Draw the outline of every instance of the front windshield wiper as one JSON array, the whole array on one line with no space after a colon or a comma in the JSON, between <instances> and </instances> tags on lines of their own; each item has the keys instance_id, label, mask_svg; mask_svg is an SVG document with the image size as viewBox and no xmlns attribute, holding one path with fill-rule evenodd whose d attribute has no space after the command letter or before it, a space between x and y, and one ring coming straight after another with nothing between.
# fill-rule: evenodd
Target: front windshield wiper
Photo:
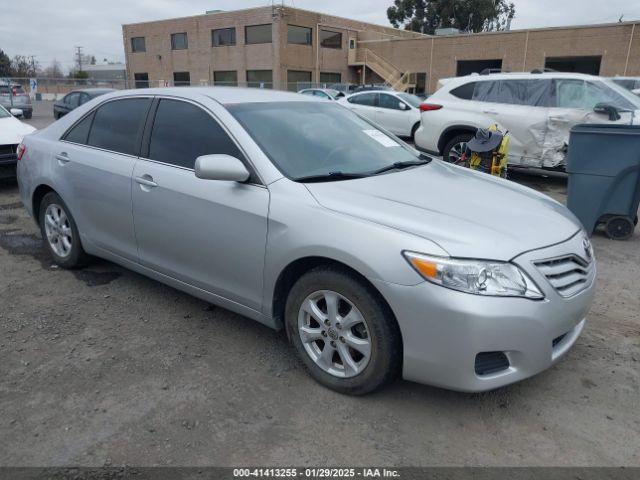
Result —
<instances>
[{"instance_id":1,"label":"front windshield wiper","mask_svg":"<svg viewBox=\"0 0 640 480\"><path fill-rule=\"evenodd\" d=\"M299 182L308 183L319 182L336 181L353 179L364 178L370 176L370 174L354 173L346 173L339 171L334 171L329 173L296 178L295 181Z\"/></svg>"},{"instance_id":2,"label":"front windshield wiper","mask_svg":"<svg viewBox=\"0 0 640 480\"><path fill-rule=\"evenodd\" d=\"M384 173L393 170L400 170L415 166L425 165L431 162L431 159L428 157L420 155L420 160L407 161L401 162L396 162L388 166L382 168L371 173L371 175L376 175Z\"/></svg>"}]
</instances>

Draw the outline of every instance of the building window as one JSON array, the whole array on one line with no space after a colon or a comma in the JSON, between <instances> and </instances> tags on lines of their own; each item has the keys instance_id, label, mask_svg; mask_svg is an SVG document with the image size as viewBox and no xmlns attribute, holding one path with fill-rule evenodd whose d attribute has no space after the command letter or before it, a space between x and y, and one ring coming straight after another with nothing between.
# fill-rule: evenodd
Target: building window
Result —
<instances>
[{"instance_id":1,"label":"building window","mask_svg":"<svg viewBox=\"0 0 640 480\"><path fill-rule=\"evenodd\" d=\"M354 39L350 39L349 42L349 47L352 51L353 50L356 48L356 40Z\"/></svg>"},{"instance_id":2,"label":"building window","mask_svg":"<svg viewBox=\"0 0 640 480\"><path fill-rule=\"evenodd\" d=\"M337 84L341 83L342 79L341 78L341 73L324 72L320 72L320 83L323 84Z\"/></svg>"},{"instance_id":3,"label":"building window","mask_svg":"<svg viewBox=\"0 0 640 480\"><path fill-rule=\"evenodd\" d=\"M146 52L146 50L145 37L132 37L131 40L132 53L137 53Z\"/></svg>"},{"instance_id":4,"label":"building window","mask_svg":"<svg viewBox=\"0 0 640 480\"><path fill-rule=\"evenodd\" d=\"M273 88L273 75L271 70L247 70L246 74L247 84L250 87L269 88Z\"/></svg>"},{"instance_id":5,"label":"building window","mask_svg":"<svg viewBox=\"0 0 640 480\"><path fill-rule=\"evenodd\" d=\"M237 75L237 71L214 71L214 85L227 86L234 86L234 87L238 85Z\"/></svg>"},{"instance_id":6,"label":"building window","mask_svg":"<svg viewBox=\"0 0 640 480\"><path fill-rule=\"evenodd\" d=\"M176 33L171 35L171 50L183 50L188 48L188 42L187 33Z\"/></svg>"},{"instance_id":7,"label":"building window","mask_svg":"<svg viewBox=\"0 0 640 480\"><path fill-rule=\"evenodd\" d=\"M416 81L415 94L422 94L426 93L427 74L425 73L418 72L416 75Z\"/></svg>"},{"instance_id":8,"label":"building window","mask_svg":"<svg viewBox=\"0 0 640 480\"><path fill-rule=\"evenodd\" d=\"M272 43L272 24L267 24L263 25L245 26L245 44L257 44Z\"/></svg>"},{"instance_id":9,"label":"building window","mask_svg":"<svg viewBox=\"0 0 640 480\"><path fill-rule=\"evenodd\" d=\"M226 28L220 29L212 30L212 46L216 47L223 46L231 46L236 45L236 28Z\"/></svg>"},{"instance_id":10,"label":"building window","mask_svg":"<svg viewBox=\"0 0 640 480\"><path fill-rule=\"evenodd\" d=\"M323 48L342 49L342 34L338 32L329 31L325 30L321 30L320 35L320 43Z\"/></svg>"},{"instance_id":11,"label":"building window","mask_svg":"<svg viewBox=\"0 0 640 480\"><path fill-rule=\"evenodd\" d=\"M308 71L304 71L288 70L287 74L288 90L293 91L298 91L302 89L311 87L312 72Z\"/></svg>"},{"instance_id":12,"label":"building window","mask_svg":"<svg viewBox=\"0 0 640 480\"><path fill-rule=\"evenodd\" d=\"M148 73L134 73L135 88L148 88L149 86L149 78Z\"/></svg>"},{"instance_id":13,"label":"building window","mask_svg":"<svg viewBox=\"0 0 640 480\"><path fill-rule=\"evenodd\" d=\"M311 45L312 43L312 28L298 26L292 25L288 25L288 44Z\"/></svg>"},{"instance_id":14,"label":"building window","mask_svg":"<svg viewBox=\"0 0 640 480\"><path fill-rule=\"evenodd\" d=\"M173 76L174 80L174 86L190 86L190 72L174 72Z\"/></svg>"}]
</instances>

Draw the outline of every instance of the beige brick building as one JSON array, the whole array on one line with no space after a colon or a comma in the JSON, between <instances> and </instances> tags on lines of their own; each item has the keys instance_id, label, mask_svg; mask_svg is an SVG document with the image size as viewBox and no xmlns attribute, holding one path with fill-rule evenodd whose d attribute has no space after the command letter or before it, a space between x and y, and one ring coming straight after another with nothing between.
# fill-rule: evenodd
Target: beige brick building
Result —
<instances>
[{"instance_id":1,"label":"beige brick building","mask_svg":"<svg viewBox=\"0 0 640 480\"><path fill-rule=\"evenodd\" d=\"M549 28L504 32L442 36L429 36L299 9L277 6L256 8L227 12L210 12L204 15L127 25L123 25L123 38L126 56L127 76L131 85L234 85L286 89L294 89L313 84L350 83L386 83L397 89L424 92L434 92L438 79L493 68L516 71L550 68L612 76L619 75L640 76L640 22L588 26Z\"/></svg>"}]
</instances>

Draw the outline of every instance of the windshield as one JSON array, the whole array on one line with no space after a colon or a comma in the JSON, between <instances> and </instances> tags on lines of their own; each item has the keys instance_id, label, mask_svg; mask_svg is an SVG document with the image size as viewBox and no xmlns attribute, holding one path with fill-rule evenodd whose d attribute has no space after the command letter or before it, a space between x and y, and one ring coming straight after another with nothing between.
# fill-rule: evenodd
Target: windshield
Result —
<instances>
[{"instance_id":1,"label":"windshield","mask_svg":"<svg viewBox=\"0 0 640 480\"><path fill-rule=\"evenodd\" d=\"M601 81L625 99L628 102L621 102L621 105L616 104L617 107L621 107L626 109L635 110L640 110L640 98L628 90L615 83L615 82L609 79L602 79Z\"/></svg>"},{"instance_id":2,"label":"windshield","mask_svg":"<svg viewBox=\"0 0 640 480\"><path fill-rule=\"evenodd\" d=\"M398 93L397 96L414 108L419 108L422 103L423 103L422 99L421 99L415 95L406 93Z\"/></svg>"},{"instance_id":3,"label":"windshield","mask_svg":"<svg viewBox=\"0 0 640 480\"><path fill-rule=\"evenodd\" d=\"M272 103L251 103L232 105L227 108L282 173L290 179L297 180L307 177L333 174L356 175L366 175L398 163L421 161L418 153L405 145L401 145L395 138L383 132L348 109L333 103L303 102L276 102Z\"/></svg>"},{"instance_id":4,"label":"windshield","mask_svg":"<svg viewBox=\"0 0 640 480\"><path fill-rule=\"evenodd\" d=\"M0 105L0 118L4 118L12 116L11 115L4 107Z\"/></svg>"}]
</instances>

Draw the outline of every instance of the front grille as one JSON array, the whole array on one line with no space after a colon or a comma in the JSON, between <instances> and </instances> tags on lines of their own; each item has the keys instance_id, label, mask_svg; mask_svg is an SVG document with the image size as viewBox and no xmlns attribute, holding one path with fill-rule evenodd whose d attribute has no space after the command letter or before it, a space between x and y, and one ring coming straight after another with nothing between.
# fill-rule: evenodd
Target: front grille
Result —
<instances>
[{"instance_id":1,"label":"front grille","mask_svg":"<svg viewBox=\"0 0 640 480\"><path fill-rule=\"evenodd\" d=\"M593 261L587 261L573 254L553 259L535 262L536 266L558 293L565 298L575 295L583 290L590 284L593 268Z\"/></svg>"},{"instance_id":2,"label":"front grille","mask_svg":"<svg viewBox=\"0 0 640 480\"><path fill-rule=\"evenodd\" d=\"M485 352L477 355L475 362L475 373L480 376L490 375L508 369L510 365L508 358L503 352Z\"/></svg>"},{"instance_id":3,"label":"front grille","mask_svg":"<svg viewBox=\"0 0 640 480\"><path fill-rule=\"evenodd\" d=\"M0 164L5 163L11 163L17 160L17 144L13 144L11 145L0 145Z\"/></svg>"}]
</instances>

